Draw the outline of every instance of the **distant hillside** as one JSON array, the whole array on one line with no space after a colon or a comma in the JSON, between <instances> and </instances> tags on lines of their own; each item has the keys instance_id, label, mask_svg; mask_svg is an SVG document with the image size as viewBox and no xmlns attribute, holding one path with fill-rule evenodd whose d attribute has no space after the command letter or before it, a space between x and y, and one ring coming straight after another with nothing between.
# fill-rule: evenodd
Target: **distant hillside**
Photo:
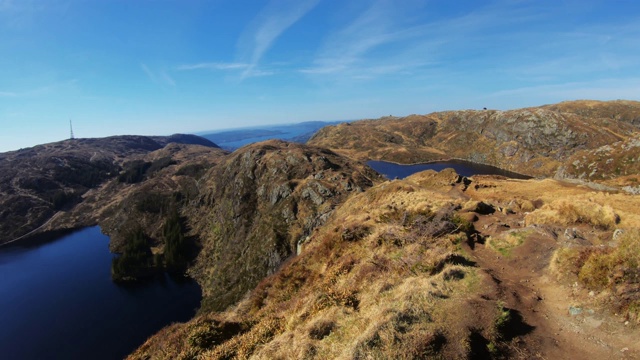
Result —
<instances>
[{"instance_id":1,"label":"distant hillside","mask_svg":"<svg viewBox=\"0 0 640 360\"><path fill-rule=\"evenodd\" d=\"M304 143L321 128L325 126L337 124L342 121L322 122L324 121L310 121L300 123L265 126L221 131L203 134L202 136L214 142L223 148L231 151L248 144L275 139L284 140L293 142Z\"/></svg>"},{"instance_id":2,"label":"distant hillside","mask_svg":"<svg viewBox=\"0 0 640 360\"><path fill-rule=\"evenodd\" d=\"M198 145L209 147L219 148L219 146L215 143L210 140L200 136L188 134L175 134L168 136L155 136L149 137L152 139L160 144L160 145L165 146L170 143L172 143Z\"/></svg>"},{"instance_id":3,"label":"distant hillside","mask_svg":"<svg viewBox=\"0 0 640 360\"><path fill-rule=\"evenodd\" d=\"M413 163L456 158L492 165L508 170L534 176L568 176L569 172L561 170L570 166L567 162L571 156L581 151L590 151L606 145L627 141L638 132L637 124L640 117L640 102L626 101L603 102L582 101L507 111L481 110L448 111L423 115L413 115L401 118L389 117L373 120L358 121L323 128L310 140L309 144L326 147L345 155L360 159L386 160L401 163ZM606 176L617 176L612 173Z\"/></svg>"},{"instance_id":4,"label":"distant hillside","mask_svg":"<svg viewBox=\"0 0 640 360\"><path fill-rule=\"evenodd\" d=\"M145 155L163 148L168 142L202 143L212 148L217 148L214 144L205 139L190 135L174 135L170 137L119 136L103 138L67 140L0 154L0 212L0 244L21 237L38 229L43 230L50 228L43 225L63 215L57 213L62 210L68 210L83 202L87 191L97 188L108 181L120 177L132 161L141 160ZM140 173L132 177L144 178L145 174Z\"/></svg>"}]
</instances>

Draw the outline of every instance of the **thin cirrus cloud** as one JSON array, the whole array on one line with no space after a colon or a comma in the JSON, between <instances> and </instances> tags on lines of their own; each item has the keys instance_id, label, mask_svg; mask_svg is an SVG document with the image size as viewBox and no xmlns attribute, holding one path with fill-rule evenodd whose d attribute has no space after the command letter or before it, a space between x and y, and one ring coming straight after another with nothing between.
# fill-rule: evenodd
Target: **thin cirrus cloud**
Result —
<instances>
[{"instance_id":1,"label":"thin cirrus cloud","mask_svg":"<svg viewBox=\"0 0 640 360\"><path fill-rule=\"evenodd\" d=\"M251 65L244 63L232 63L210 62L204 62L206 63L187 64L178 66L177 70L183 71L196 70L206 69L211 70L242 70L246 69Z\"/></svg>"},{"instance_id":2,"label":"thin cirrus cloud","mask_svg":"<svg viewBox=\"0 0 640 360\"><path fill-rule=\"evenodd\" d=\"M397 34L391 31L392 21L390 14L391 4L383 1L377 1L369 7L352 22L340 30L330 35L313 62L313 66L299 70L303 74L332 74L346 71L361 60L367 52L381 45L398 40Z\"/></svg>"},{"instance_id":3,"label":"thin cirrus cloud","mask_svg":"<svg viewBox=\"0 0 640 360\"><path fill-rule=\"evenodd\" d=\"M298 21L318 4L320 0L306 0L302 1L286 0L273 0L268 3L245 29L239 39L237 44L239 57L245 61L237 62L206 62L180 65L176 69L180 71L203 70L228 71L240 71L241 79L252 77L270 76L277 72L273 70L258 69L260 60L279 37L290 27Z\"/></svg>"},{"instance_id":4,"label":"thin cirrus cloud","mask_svg":"<svg viewBox=\"0 0 640 360\"><path fill-rule=\"evenodd\" d=\"M159 71L154 71L149 68L145 63L141 63L141 68L145 74L146 74L150 81L156 84L161 85L166 85L175 86L176 84L174 80L167 72L163 70Z\"/></svg>"},{"instance_id":5,"label":"thin cirrus cloud","mask_svg":"<svg viewBox=\"0 0 640 360\"><path fill-rule=\"evenodd\" d=\"M320 0L272 0L267 4L250 24L245 29L238 42L238 49L242 58L247 59L248 66L243 71L241 77L243 79L249 77L270 75L271 71L264 71L257 69L260 61L264 55L278 38L290 27L298 21L318 4Z\"/></svg>"}]
</instances>

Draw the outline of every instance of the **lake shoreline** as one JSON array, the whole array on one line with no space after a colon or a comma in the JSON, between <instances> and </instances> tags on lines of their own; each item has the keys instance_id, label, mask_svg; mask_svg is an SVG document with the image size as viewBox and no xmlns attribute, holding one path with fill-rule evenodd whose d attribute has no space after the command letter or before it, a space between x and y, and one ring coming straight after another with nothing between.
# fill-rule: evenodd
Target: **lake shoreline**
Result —
<instances>
[{"instance_id":1,"label":"lake shoreline","mask_svg":"<svg viewBox=\"0 0 640 360\"><path fill-rule=\"evenodd\" d=\"M401 164L394 162L375 160L370 160L366 162L367 165L388 179L398 178L402 179L420 171L431 170L440 171L446 168L453 168L459 175L469 177L480 175L489 175L502 176L512 179L527 180L533 177L526 175L506 170L495 166L477 163L458 159L447 161L435 161L423 163L411 164Z\"/></svg>"},{"instance_id":2,"label":"lake shoreline","mask_svg":"<svg viewBox=\"0 0 640 360\"><path fill-rule=\"evenodd\" d=\"M448 159L435 160L413 163L402 163L388 160L376 159L368 159L364 161L367 165L370 161L374 161L387 163L402 166L406 166L425 165L441 163L456 162L478 165L492 167L507 172L519 175L531 179L535 179L540 177L536 177L526 174L524 174L509 170L501 168L491 164L476 162L460 158L446 158Z\"/></svg>"}]
</instances>

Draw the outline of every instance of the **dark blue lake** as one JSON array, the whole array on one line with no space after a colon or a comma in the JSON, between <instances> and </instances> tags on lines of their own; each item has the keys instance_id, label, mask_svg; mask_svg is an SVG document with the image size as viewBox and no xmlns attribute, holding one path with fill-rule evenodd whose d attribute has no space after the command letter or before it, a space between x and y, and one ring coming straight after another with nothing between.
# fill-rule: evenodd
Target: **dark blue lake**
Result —
<instances>
[{"instance_id":1,"label":"dark blue lake","mask_svg":"<svg viewBox=\"0 0 640 360\"><path fill-rule=\"evenodd\" d=\"M121 359L140 345L151 335L172 322L185 321L193 316L201 298L200 288L195 282L187 279L177 279L165 275L141 284L122 286L112 282L110 276L110 266L113 255L108 250L108 237L102 234L97 226L77 231L50 242L30 242L0 247L0 357L4 359Z\"/></svg>"},{"instance_id":2,"label":"dark blue lake","mask_svg":"<svg viewBox=\"0 0 640 360\"><path fill-rule=\"evenodd\" d=\"M389 179L397 178L402 179L413 174L421 171L430 170L440 171L446 168L452 168L460 175L469 177L475 175L499 175L511 178L520 179L529 179L532 177L504 170L496 167L458 160L451 160L453 161L426 163L422 164L404 165L381 161L368 161L367 164L372 168Z\"/></svg>"}]
</instances>

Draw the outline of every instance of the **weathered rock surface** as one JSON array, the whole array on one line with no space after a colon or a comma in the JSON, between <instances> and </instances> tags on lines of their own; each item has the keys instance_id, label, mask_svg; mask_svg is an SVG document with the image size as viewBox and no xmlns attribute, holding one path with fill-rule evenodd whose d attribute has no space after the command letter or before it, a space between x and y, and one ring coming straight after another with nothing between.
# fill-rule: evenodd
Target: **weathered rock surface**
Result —
<instances>
[{"instance_id":1,"label":"weathered rock surface","mask_svg":"<svg viewBox=\"0 0 640 360\"><path fill-rule=\"evenodd\" d=\"M317 227L325 222L336 206L353 193L358 193L371 186L379 179L379 175L360 163L353 162L328 150L280 141L267 141L239 149L205 175L196 207L192 206L184 209L193 233L201 239L203 247L190 273L202 284L205 297L204 306L210 309L222 309L238 300L264 277L272 273L288 258L295 253L297 245Z\"/></svg>"},{"instance_id":2,"label":"weathered rock surface","mask_svg":"<svg viewBox=\"0 0 640 360\"><path fill-rule=\"evenodd\" d=\"M309 144L326 147L340 153L360 159L386 160L401 163L412 163L457 158L496 166L508 170L534 176L554 176L571 156L581 151L589 151L613 143L627 141L638 131L637 124L640 117L640 102L592 102L564 103L555 105L506 111L482 110L450 111L421 115L412 115L402 118L387 117L376 120L366 120L326 127L320 131L310 140Z\"/></svg>"}]
</instances>

